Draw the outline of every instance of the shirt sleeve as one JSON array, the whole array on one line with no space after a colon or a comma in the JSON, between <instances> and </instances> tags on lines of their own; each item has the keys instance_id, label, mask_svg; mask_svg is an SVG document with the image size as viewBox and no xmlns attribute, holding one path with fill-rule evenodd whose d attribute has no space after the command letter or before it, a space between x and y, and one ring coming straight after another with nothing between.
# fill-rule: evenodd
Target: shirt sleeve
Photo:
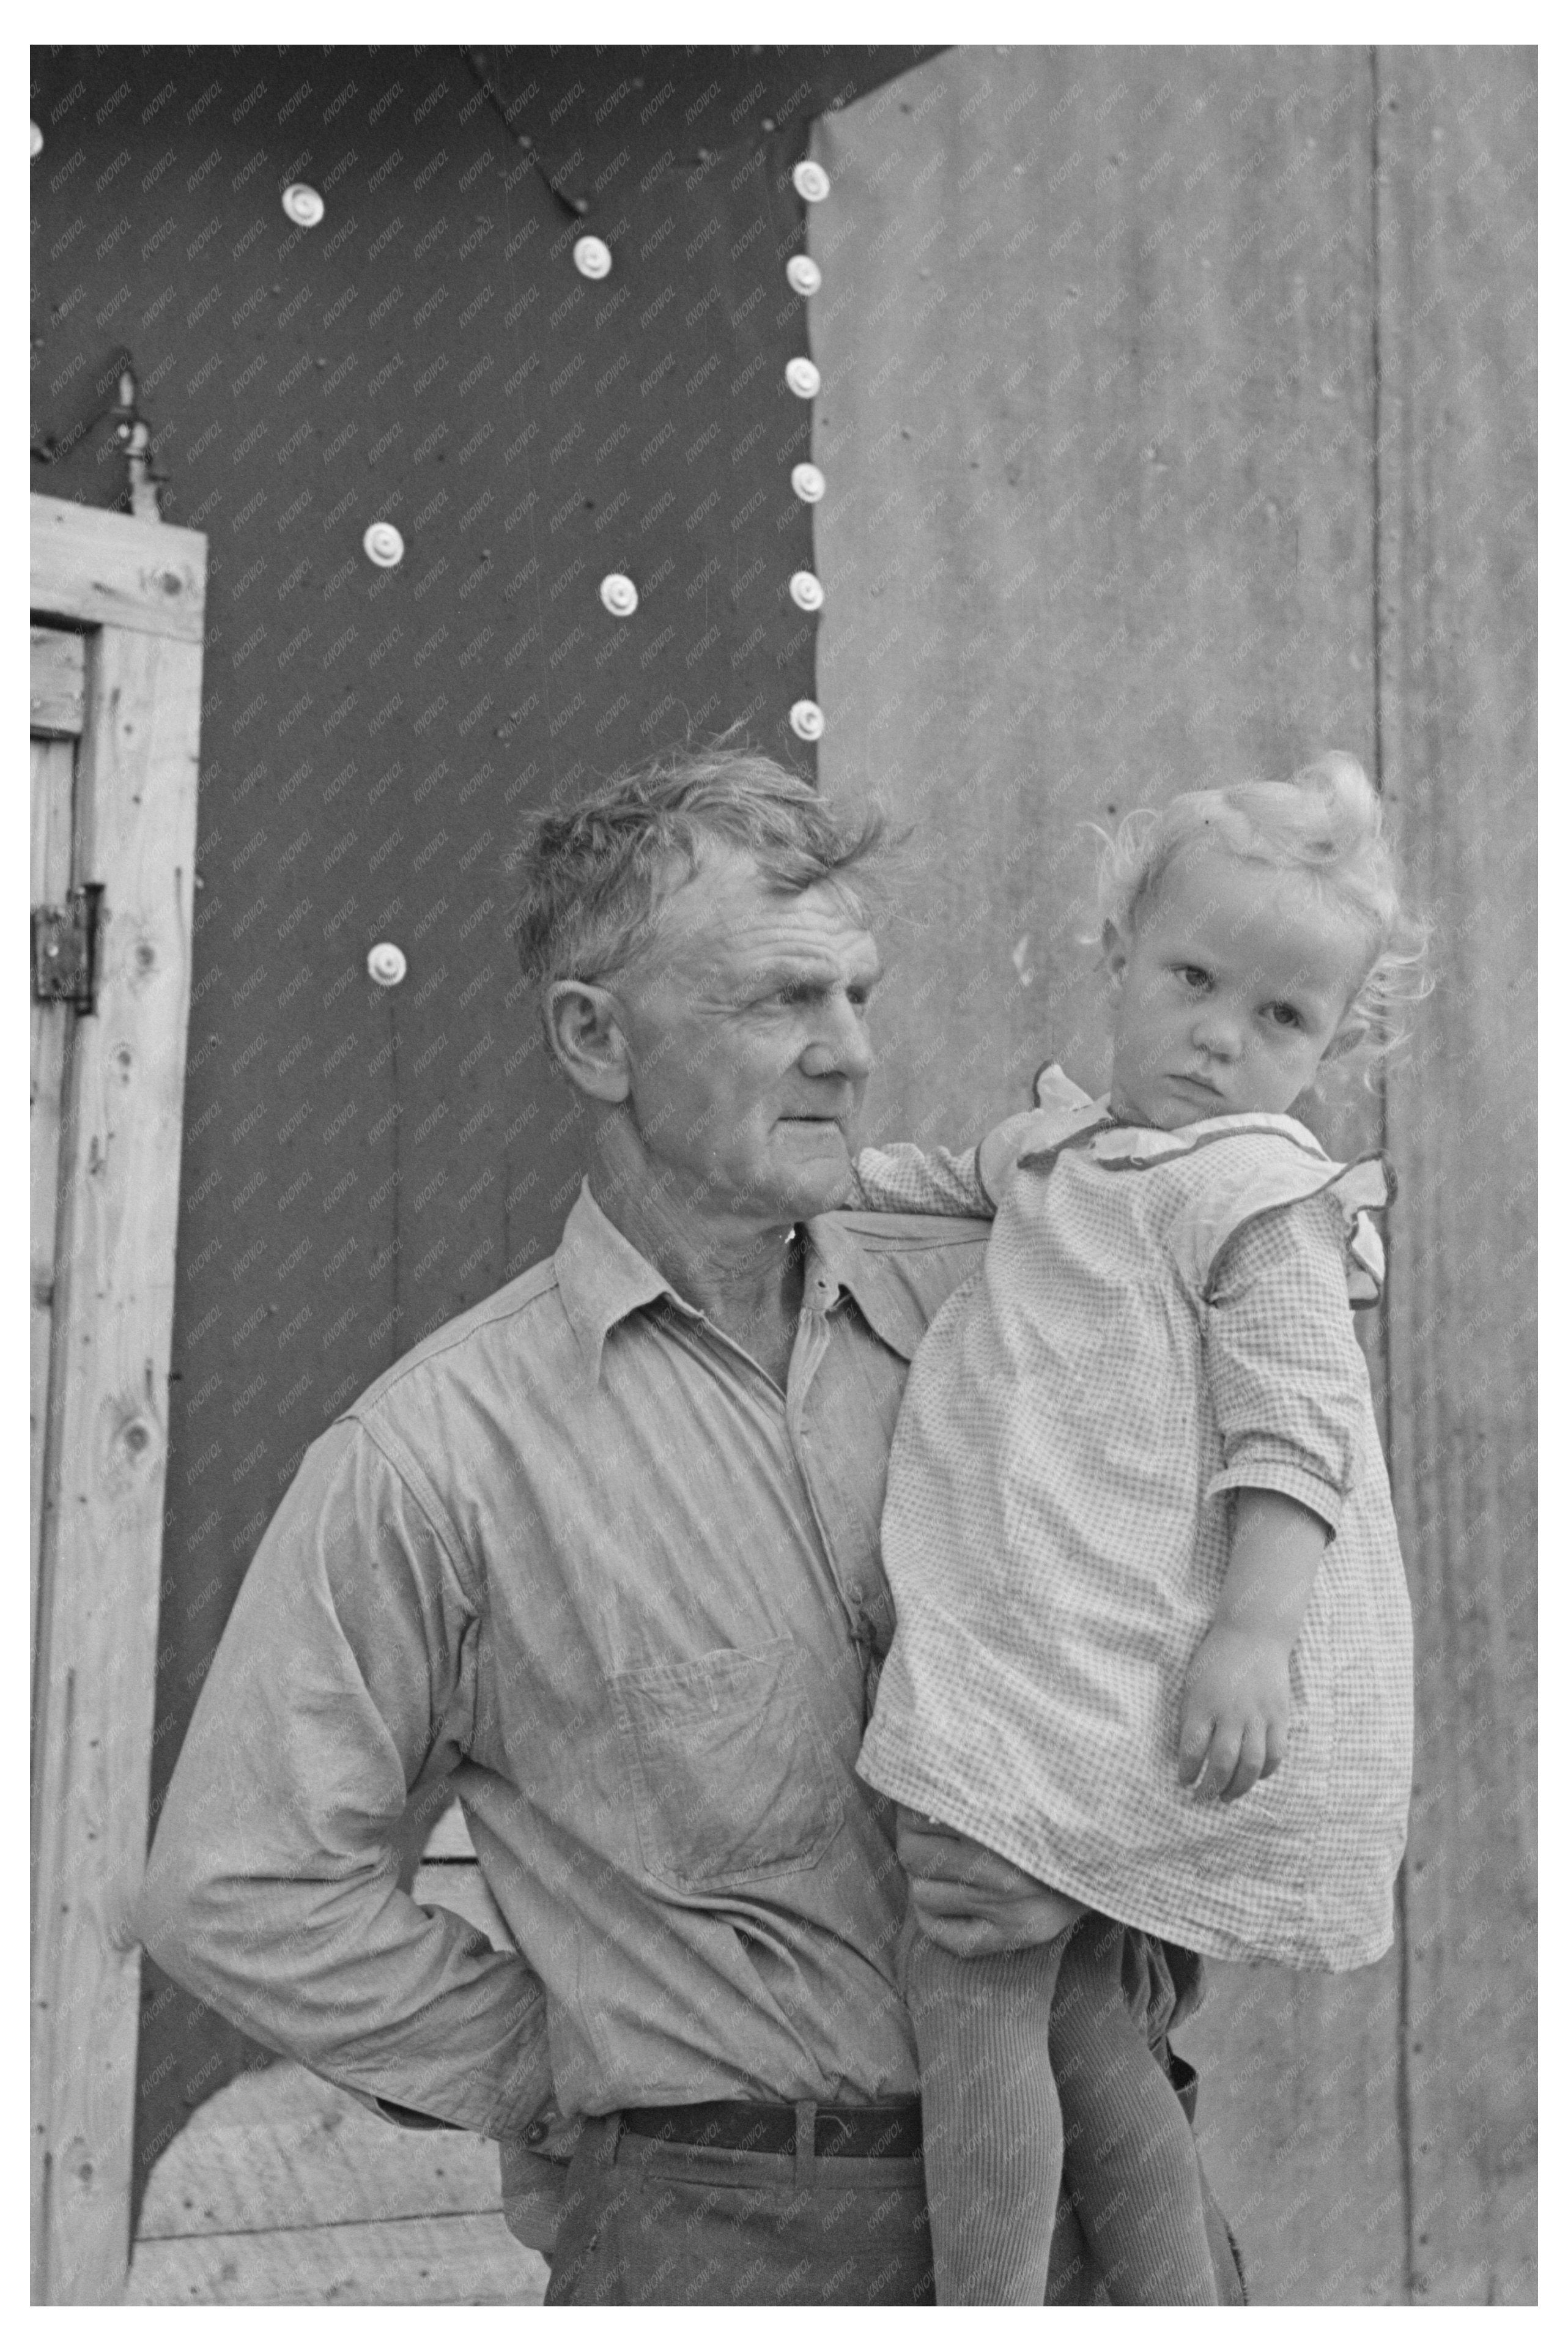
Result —
<instances>
[{"instance_id":1,"label":"shirt sleeve","mask_svg":"<svg viewBox=\"0 0 1568 2351\"><path fill-rule=\"evenodd\" d=\"M1264 1213L1238 1231L1222 1250L1210 1280L1205 1333L1206 1372L1222 1439L1225 1467L1207 1487L1209 1498L1229 1488L1263 1488L1291 1496L1336 1530L1367 1438L1370 1418L1369 1382L1354 1332L1348 1297L1343 1217L1335 1201L1321 1196Z\"/></svg>"},{"instance_id":2,"label":"shirt sleeve","mask_svg":"<svg viewBox=\"0 0 1568 2351\"><path fill-rule=\"evenodd\" d=\"M251 1565L214 1657L163 1803L139 1906L141 1938L161 1968L258 2040L364 2096L500 2138L523 2127L550 2092L543 1989L527 1964L452 1913L423 1907L399 1887L393 1834L414 1782L461 1760L473 1703L476 1614L440 1535L363 1425L339 1422L309 1449Z\"/></svg>"}]
</instances>

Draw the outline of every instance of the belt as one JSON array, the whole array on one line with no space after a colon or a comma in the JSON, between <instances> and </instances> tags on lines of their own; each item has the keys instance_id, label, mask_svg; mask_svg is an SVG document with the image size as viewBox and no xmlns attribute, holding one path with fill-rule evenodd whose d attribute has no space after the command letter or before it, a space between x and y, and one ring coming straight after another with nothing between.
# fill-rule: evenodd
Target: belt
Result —
<instances>
[{"instance_id":1,"label":"belt","mask_svg":"<svg viewBox=\"0 0 1568 2351\"><path fill-rule=\"evenodd\" d=\"M685 2145L758 2153L792 2155L796 2152L797 2107L746 2100L623 2110L622 2127L632 2136ZM920 2104L914 2099L890 2104L860 2105L820 2105L814 2110L813 2152L821 2158L909 2158L922 2152Z\"/></svg>"}]
</instances>

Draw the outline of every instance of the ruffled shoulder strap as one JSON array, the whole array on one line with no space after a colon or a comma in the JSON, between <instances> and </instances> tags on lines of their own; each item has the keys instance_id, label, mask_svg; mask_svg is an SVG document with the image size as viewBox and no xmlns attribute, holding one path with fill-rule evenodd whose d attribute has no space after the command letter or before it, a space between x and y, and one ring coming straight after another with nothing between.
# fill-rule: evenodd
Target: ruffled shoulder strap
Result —
<instances>
[{"instance_id":1,"label":"ruffled shoulder strap","mask_svg":"<svg viewBox=\"0 0 1568 2351\"><path fill-rule=\"evenodd\" d=\"M1096 1102L1065 1074L1059 1064L1051 1063L1038 1071L1034 1083L1036 1108L1014 1114L990 1132L980 1144L977 1165L981 1183L994 1203L999 1201L1016 1168L1047 1172L1063 1144L1104 1124L1109 1117L1103 1100Z\"/></svg>"},{"instance_id":2,"label":"ruffled shoulder strap","mask_svg":"<svg viewBox=\"0 0 1568 2351\"><path fill-rule=\"evenodd\" d=\"M1168 1236L1179 1264L1197 1294L1207 1294L1218 1259L1228 1243L1257 1218L1284 1207L1324 1196L1333 1198L1343 1218L1348 1298L1353 1309L1374 1305L1381 1297L1386 1266L1382 1240L1370 1212L1385 1207L1395 1195L1394 1173L1382 1154L1371 1154L1350 1163L1335 1163L1303 1126L1291 1120L1271 1119L1263 1127L1237 1119L1205 1123L1225 1132L1196 1133L1188 1161L1192 1179ZM1244 1141L1246 1148L1215 1149L1207 1145Z\"/></svg>"}]
</instances>

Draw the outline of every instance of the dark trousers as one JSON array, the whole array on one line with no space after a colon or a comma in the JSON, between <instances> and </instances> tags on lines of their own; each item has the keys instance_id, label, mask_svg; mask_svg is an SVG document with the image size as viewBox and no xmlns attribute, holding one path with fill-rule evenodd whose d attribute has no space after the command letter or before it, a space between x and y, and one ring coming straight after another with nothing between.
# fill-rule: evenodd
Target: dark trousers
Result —
<instances>
[{"instance_id":1,"label":"dark trousers","mask_svg":"<svg viewBox=\"0 0 1568 2351\"><path fill-rule=\"evenodd\" d=\"M921 2161L717 2151L640 2138L612 2115L590 2120L571 2164L551 2264L547 2305L927 2305L934 2301L932 2254ZM1091 2304L1106 2298L1070 2201L1064 2199L1051 2248L1048 2303ZM1206 2213L1222 2304L1246 2301L1236 2247L1206 2180ZM1172 2055L1166 2064L1190 2116L1197 2079ZM798 2144L810 2147L809 2127L797 2134Z\"/></svg>"}]
</instances>

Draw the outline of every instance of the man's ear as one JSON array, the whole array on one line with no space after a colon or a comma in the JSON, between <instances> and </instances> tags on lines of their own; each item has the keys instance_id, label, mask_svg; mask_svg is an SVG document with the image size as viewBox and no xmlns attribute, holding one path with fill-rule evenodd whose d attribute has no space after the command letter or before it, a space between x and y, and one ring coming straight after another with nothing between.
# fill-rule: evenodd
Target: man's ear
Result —
<instances>
[{"instance_id":1,"label":"man's ear","mask_svg":"<svg viewBox=\"0 0 1568 2351\"><path fill-rule=\"evenodd\" d=\"M1107 918L1103 925L1102 935L1103 956L1113 994L1118 990L1125 972L1130 952L1130 943L1114 922Z\"/></svg>"},{"instance_id":2,"label":"man's ear","mask_svg":"<svg viewBox=\"0 0 1568 2351\"><path fill-rule=\"evenodd\" d=\"M632 1082L631 1061L616 1000L609 990L591 983L566 979L551 984L547 992L544 1012L545 1032L554 1058L573 1084L592 1098L611 1105L629 1099Z\"/></svg>"}]
</instances>

